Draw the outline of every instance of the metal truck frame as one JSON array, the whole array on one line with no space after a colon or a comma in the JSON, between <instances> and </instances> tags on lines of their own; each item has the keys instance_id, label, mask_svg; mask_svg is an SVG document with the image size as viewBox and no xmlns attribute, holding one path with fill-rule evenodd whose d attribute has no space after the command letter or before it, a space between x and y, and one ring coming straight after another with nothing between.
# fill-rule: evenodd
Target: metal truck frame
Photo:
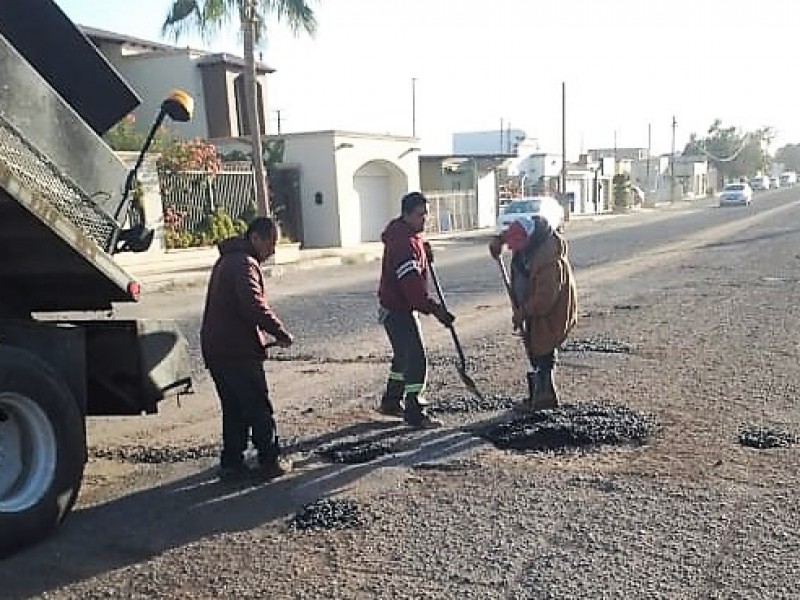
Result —
<instances>
[{"instance_id":1,"label":"metal truck frame","mask_svg":"<svg viewBox=\"0 0 800 600\"><path fill-rule=\"evenodd\" d=\"M170 394L191 391L190 366L187 343L173 323L155 320L115 320L109 317L115 303L137 301L140 287L112 258L132 239L153 239L143 227L125 229L135 172L129 172L99 136L139 103L138 97L51 0L4 0L0 5L0 557L49 535L67 515L77 498L87 457L85 417L99 415L136 415L156 413L160 401ZM159 123L172 105L165 101Z\"/></svg>"}]
</instances>

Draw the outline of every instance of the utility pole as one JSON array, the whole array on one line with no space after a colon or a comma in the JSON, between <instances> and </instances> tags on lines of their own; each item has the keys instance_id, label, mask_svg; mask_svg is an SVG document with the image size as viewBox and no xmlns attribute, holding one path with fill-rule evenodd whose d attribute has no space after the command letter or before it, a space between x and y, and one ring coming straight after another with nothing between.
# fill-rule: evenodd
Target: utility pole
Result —
<instances>
[{"instance_id":1,"label":"utility pole","mask_svg":"<svg viewBox=\"0 0 800 600\"><path fill-rule=\"evenodd\" d=\"M677 122L675 116L672 117L672 137L671 146L670 169L670 202L674 204L675 198L675 175L674 171L675 157L675 138Z\"/></svg>"},{"instance_id":2,"label":"utility pole","mask_svg":"<svg viewBox=\"0 0 800 600\"><path fill-rule=\"evenodd\" d=\"M279 109L275 110L275 111L277 119L277 135L281 135L282 130L281 125L282 124L281 117L281 111L282 110Z\"/></svg>"},{"instance_id":3,"label":"utility pole","mask_svg":"<svg viewBox=\"0 0 800 600\"><path fill-rule=\"evenodd\" d=\"M411 78L412 86L412 137L416 138L416 84L417 78Z\"/></svg>"},{"instance_id":4,"label":"utility pole","mask_svg":"<svg viewBox=\"0 0 800 600\"><path fill-rule=\"evenodd\" d=\"M504 146L504 121L502 117L500 120L500 138L499 153L501 154L505 153Z\"/></svg>"},{"instance_id":5,"label":"utility pole","mask_svg":"<svg viewBox=\"0 0 800 600\"><path fill-rule=\"evenodd\" d=\"M651 151L651 125L652 124L648 123L648 144L647 151L646 174L646 188L644 191L646 195L649 192L651 187L650 182L650 173Z\"/></svg>"},{"instance_id":6,"label":"utility pole","mask_svg":"<svg viewBox=\"0 0 800 600\"><path fill-rule=\"evenodd\" d=\"M570 208L566 191L567 177L566 136L566 87L565 82L562 82L562 170L561 185L562 205L564 209L565 220L569 222L570 212Z\"/></svg>"}]
</instances>

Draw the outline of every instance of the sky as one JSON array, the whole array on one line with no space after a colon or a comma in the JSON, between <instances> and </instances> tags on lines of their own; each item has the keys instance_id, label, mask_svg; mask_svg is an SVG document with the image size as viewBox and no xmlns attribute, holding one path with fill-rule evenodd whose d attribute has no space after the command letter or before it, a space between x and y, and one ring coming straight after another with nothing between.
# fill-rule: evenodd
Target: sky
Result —
<instances>
[{"instance_id":1,"label":"sky","mask_svg":"<svg viewBox=\"0 0 800 600\"><path fill-rule=\"evenodd\" d=\"M800 70L796 66L796 41L800 32L800 3L790 0L731 3L720 0L382 0L307 0L317 14L318 29L314 37L292 34L284 24L269 22L266 42L259 48L266 63L277 70L271 77L268 99L271 109L280 111L283 132L331 129L410 135L412 131L412 95L416 101L416 129L424 153L451 153L453 132L499 129L501 121L539 140L543 150L561 153L562 81L566 86L567 155L574 160L582 149L613 147L616 132L617 147L647 147L650 126L653 153L670 152L673 115L676 120L676 146L680 151L692 132L704 134L714 119L747 130L769 125L779 133L774 147L800 141ZM55 0L75 23L168 43L159 30L172 0ZM213 39L181 38L177 45L241 54L241 40L234 25ZM275 132L275 113L271 112L271 131Z\"/></svg>"}]
</instances>

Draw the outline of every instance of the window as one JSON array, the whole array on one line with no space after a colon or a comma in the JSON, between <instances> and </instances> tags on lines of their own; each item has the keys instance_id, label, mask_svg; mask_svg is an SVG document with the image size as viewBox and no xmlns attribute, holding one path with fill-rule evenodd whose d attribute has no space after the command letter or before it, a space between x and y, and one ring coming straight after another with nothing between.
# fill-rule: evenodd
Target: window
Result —
<instances>
[{"instance_id":1,"label":"window","mask_svg":"<svg viewBox=\"0 0 800 600\"><path fill-rule=\"evenodd\" d=\"M236 112L238 132L239 136L251 135L251 129L248 117L244 81L244 76L241 74L235 78L234 85L234 92L236 104ZM258 100L257 105L258 116L261 133L266 135L266 124L264 112L263 89L261 83L257 81L256 83Z\"/></svg>"}]
</instances>

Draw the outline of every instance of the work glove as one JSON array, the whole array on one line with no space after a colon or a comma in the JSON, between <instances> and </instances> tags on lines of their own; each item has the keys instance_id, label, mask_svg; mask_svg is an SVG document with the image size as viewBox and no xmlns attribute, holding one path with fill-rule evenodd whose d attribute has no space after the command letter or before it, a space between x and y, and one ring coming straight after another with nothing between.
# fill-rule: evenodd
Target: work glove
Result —
<instances>
[{"instance_id":1,"label":"work glove","mask_svg":"<svg viewBox=\"0 0 800 600\"><path fill-rule=\"evenodd\" d=\"M446 310L446 308L440 304L436 304L432 312L433 316L444 326L448 328L452 327L453 324L456 318L453 314Z\"/></svg>"},{"instance_id":2,"label":"work glove","mask_svg":"<svg viewBox=\"0 0 800 600\"><path fill-rule=\"evenodd\" d=\"M497 260L502 252L503 242L501 236L496 236L491 239L489 246L490 255L491 255L493 259Z\"/></svg>"},{"instance_id":3,"label":"work glove","mask_svg":"<svg viewBox=\"0 0 800 600\"><path fill-rule=\"evenodd\" d=\"M424 240L423 245L428 265L434 263L434 257L432 249L430 242Z\"/></svg>"}]
</instances>

